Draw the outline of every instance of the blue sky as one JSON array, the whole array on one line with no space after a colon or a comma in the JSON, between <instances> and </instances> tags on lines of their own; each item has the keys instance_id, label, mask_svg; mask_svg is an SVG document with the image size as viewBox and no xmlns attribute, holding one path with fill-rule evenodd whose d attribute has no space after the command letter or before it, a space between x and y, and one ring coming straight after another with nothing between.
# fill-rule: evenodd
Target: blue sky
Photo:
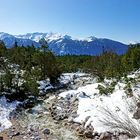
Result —
<instances>
[{"instance_id":1,"label":"blue sky","mask_svg":"<svg viewBox=\"0 0 140 140\"><path fill-rule=\"evenodd\" d=\"M22 34L30 32L57 32L61 33L68 34L74 37L82 37L93 36L112 39L124 42L126 43L130 41L140 41L140 0L0 0L0 32L5 32L13 34Z\"/></svg>"}]
</instances>

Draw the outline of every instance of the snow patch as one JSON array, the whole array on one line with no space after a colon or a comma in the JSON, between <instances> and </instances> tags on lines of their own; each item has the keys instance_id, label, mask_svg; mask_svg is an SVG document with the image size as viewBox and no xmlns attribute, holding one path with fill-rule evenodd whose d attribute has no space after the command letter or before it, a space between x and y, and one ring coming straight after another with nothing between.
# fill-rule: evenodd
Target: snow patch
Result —
<instances>
[{"instance_id":1,"label":"snow patch","mask_svg":"<svg viewBox=\"0 0 140 140\"><path fill-rule=\"evenodd\" d=\"M99 92L98 88L97 88L99 84L103 86L106 86L106 84L100 83L96 83L87 85L79 88L75 90L72 90L60 93L59 96L65 98L70 98L74 96L76 96L79 102L78 104L78 108L77 113L78 117L74 118L74 122L81 123L81 124L85 123L85 127L88 126L89 122L95 128L97 132L104 132L107 130L113 131L108 127L103 125L104 124L100 121L105 118L103 111L104 108L109 109L112 113L116 114L116 118L118 116L124 121L126 116L130 119L132 123L137 125L138 124L136 120L134 119L133 118L133 111L130 111L130 104L133 106L134 97L128 97L124 90L125 84L126 83L119 81L121 82L118 82L112 94L108 95L100 95ZM130 77L135 77L137 73L127 76ZM140 91L138 87L136 91L140 94ZM105 83L109 83L112 81L106 80ZM85 119L89 118L88 121ZM84 121L86 120L87 122Z\"/></svg>"},{"instance_id":2,"label":"snow patch","mask_svg":"<svg viewBox=\"0 0 140 140\"><path fill-rule=\"evenodd\" d=\"M5 129L7 129L12 126L12 124L9 119L10 112L12 112L15 108L16 110L16 106L17 106L19 102L15 101L9 103L5 97L5 96L1 97L0 98L0 132L1 132Z\"/></svg>"}]
</instances>

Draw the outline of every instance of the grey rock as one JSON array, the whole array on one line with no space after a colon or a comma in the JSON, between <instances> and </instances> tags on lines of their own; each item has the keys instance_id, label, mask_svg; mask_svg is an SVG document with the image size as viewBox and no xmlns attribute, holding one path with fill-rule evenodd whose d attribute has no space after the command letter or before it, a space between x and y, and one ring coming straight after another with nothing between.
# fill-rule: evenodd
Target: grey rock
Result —
<instances>
[{"instance_id":1,"label":"grey rock","mask_svg":"<svg viewBox=\"0 0 140 140\"><path fill-rule=\"evenodd\" d=\"M15 130L16 131L10 131L8 135L11 139L12 137L20 135L20 132L19 132Z\"/></svg>"},{"instance_id":2,"label":"grey rock","mask_svg":"<svg viewBox=\"0 0 140 140\"><path fill-rule=\"evenodd\" d=\"M140 108L140 102L138 102L137 105L138 108Z\"/></svg>"},{"instance_id":3,"label":"grey rock","mask_svg":"<svg viewBox=\"0 0 140 140\"><path fill-rule=\"evenodd\" d=\"M119 138L119 140L128 140L130 138L126 135L120 135Z\"/></svg>"},{"instance_id":4,"label":"grey rock","mask_svg":"<svg viewBox=\"0 0 140 140\"><path fill-rule=\"evenodd\" d=\"M98 132L93 132L93 137L96 138L94 137L99 137L99 136Z\"/></svg>"},{"instance_id":5,"label":"grey rock","mask_svg":"<svg viewBox=\"0 0 140 140\"><path fill-rule=\"evenodd\" d=\"M84 134L86 138L93 138L93 131L91 130L85 130Z\"/></svg>"},{"instance_id":6,"label":"grey rock","mask_svg":"<svg viewBox=\"0 0 140 140\"><path fill-rule=\"evenodd\" d=\"M138 119L140 119L140 108L137 108L136 112L134 113L133 118Z\"/></svg>"},{"instance_id":7,"label":"grey rock","mask_svg":"<svg viewBox=\"0 0 140 140\"><path fill-rule=\"evenodd\" d=\"M73 121L73 117L69 117L68 119L68 123L72 123Z\"/></svg>"},{"instance_id":8,"label":"grey rock","mask_svg":"<svg viewBox=\"0 0 140 140\"><path fill-rule=\"evenodd\" d=\"M38 136L39 137L34 137L33 140L40 140L42 139Z\"/></svg>"},{"instance_id":9,"label":"grey rock","mask_svg":"<svg viewBox=\"0 0 140 140\"><path fill-rule=\"evenodd\" d=\"M43 134L45 135L49 135L51 133L50 130L51 129L45 128L47 129L43 130Z\"/></svg>"},{"instance_id":10,"label":"grey rock","mask_svg":"<svg viewBox=\"0 0 140 140\"><path fill-rule=\"evenodd\" d=\"M101 134L99 140L111 140L111 134L107 132L105 132Z\"/></svg>"}]
</instances>

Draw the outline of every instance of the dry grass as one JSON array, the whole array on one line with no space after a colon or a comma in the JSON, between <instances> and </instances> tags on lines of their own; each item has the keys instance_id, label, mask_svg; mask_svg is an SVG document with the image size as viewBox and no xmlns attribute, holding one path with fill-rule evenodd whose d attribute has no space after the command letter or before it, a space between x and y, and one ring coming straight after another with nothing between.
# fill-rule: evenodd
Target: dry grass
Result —
<instances>
[{"instance_id":1,"label":"dry grass","mask_svg":"<svg viewBox=\"0 0 140 140\"><path fill-rule=\"evenodd\" d=\"M104 117L101 121L104 125L109 127L110 128L114 130L120 130L124 132L126 132L135 137L138 136L140 136L140 121L138 120L137 119L138 123L134 123L133 119L131 119L128 115L123 113L123 118L118 115L117 113L113 113L109 108L103 108L103 111Z\"/></svg>"}]
</instances>

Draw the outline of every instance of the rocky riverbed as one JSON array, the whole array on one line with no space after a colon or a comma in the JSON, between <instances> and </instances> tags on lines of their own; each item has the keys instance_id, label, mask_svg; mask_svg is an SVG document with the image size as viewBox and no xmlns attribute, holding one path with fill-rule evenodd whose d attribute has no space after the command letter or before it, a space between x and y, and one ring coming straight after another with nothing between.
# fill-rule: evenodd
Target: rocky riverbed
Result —
<instances>
[{"instance_id":1,"label":"rocky riverbed","mask_svg":"<svg viewBox=\"0 0 140 140\"><path fill-rule=\"evenodd\" d=\"M92 78L89 78L85 79L87 75L74 76L76 75L74 74L66 74L63 79L62 82L67 85L66 88L58 90L50 91L44 96L44 94L43 93L43 97L40 97L39 102L33 107L28 109L28 107L19 106L16 110L9 112L10 114L10 121L12 125L10 128L5 130L0 133L1 138L5 140L13 139L14 140L65 140L82 140L82 138L78 137L75 131L72 126L68 123L68 115L73 114L74 110L76 113L77 103L75 104L75 108L71 107L70 109L70 103L66 102L63 104L59 102L61 102L59 99L57 104L57 95L63 91L71 89L76 88L83 85L83 83L85 84L90 82ZM60 112L59 116L54 112L58 110L56 110L51 112L51 109L56 102L57 105L61 104L62 109L65 104L69 109L64 111L63 113ZM41 88L42 92L45 89L43 89L46 85L43 83L44 84L42 90ZM80 124L75 124L75 127L79 125Z\"/></svg>"},{"instance_id":2,"label":"rocky riverbed","mask_svg":"<svg viewBox=\"0 0 140 140\"><path fill-rule=\"evenodd\" d=\"M126 140L130 138L131 136L129 133L116 131L117 132L111 132L107 131L103 133L100 133L96 132L96 128L92 128L94 127L89 123L89 124L85 129L85 123L88 121L89 117L87 117L83 124L77 123L76 124L73 120L76 116L76 112L78 104L77 105L77 100L72 98L73 99L66 100L57 96L50 96L48 99L44 100L33 108L24 110L21 109L16 111L12 113L11 121L13 125L12 126L12 127L8 129L1 133L1 136L5 139L10 140L8 139L19 140Z\"/></svg>"},{"instance_id":3,"label":"rocky riverbed","mask_svg":"<svg viewBox=\"0 0 140 140\"><path fill-rule=\"evenodd\" d=\"M135 136L126 131L119 131L121 130L111 131L107 127L105 132L98 132L96 127L94 127L92 117L91 111L95 112L93 107L94 103L99 103L96 100L96 95L102 103L103 98L107 99L112 97L102 96L100 99L97 95L96 83L96 79L91 77L88 75L79 75L81 76L70 75L66 80L62 82L69 81L69 83L67 87L63 89L53 90L55 91L50 91L42 96L38 98L38 103L33 106L29 108L25 108L25 106L20 106L16 108L16 110L11 111L10 116L10 121L13 125L11 127L5 130L0 133L0 140L11 140L9 139L16 140L127 140L135 137ZM82 114L78 114L79 106L82 100L86 101L84 105L83 111L84 116L83 121L74 121ZM42 93L45 86L43 84L42 89ZM91 103L92 100L93 106ZM94 92L91 91L94 90Z\"/></svg>"},{"instance_id":4,"label":"rocky riverbed","mask_svg":"<svg viewBox=\"0 0 140 140\"><path fill-rule=\"evenodd\" d=\"M62 120L55 120L53 119L48 111L46 102L48 101L46 99L45 102L42 103L30 109L22 110L21 109L19 113L18 109L15 115L13 112L14 116L11 119L12 125L13 126L4 131L0 134L0 136L4 137L4 140L6 139L21 140L81 140L81 138L77 137L77 136L74 130L66 124L67 122L66 120L60 121Z\"/></svg>"}]
</instances>

